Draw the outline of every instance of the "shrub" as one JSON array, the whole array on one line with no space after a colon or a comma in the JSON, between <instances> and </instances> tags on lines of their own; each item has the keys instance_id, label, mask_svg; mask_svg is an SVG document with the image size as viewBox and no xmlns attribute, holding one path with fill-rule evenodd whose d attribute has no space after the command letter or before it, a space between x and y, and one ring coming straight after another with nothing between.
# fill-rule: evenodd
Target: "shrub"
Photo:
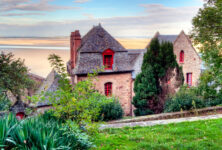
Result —
<instances>
[{"instance_id":1,"label":"shrub","mask_svg":"<svg viewBox=\"0 0 222 150\"><path fill-rule=\"evenodd\" d=\"M15 116L10 115L3 118L0 122L0 126L9 126L6 131L4 128L0 128L1 135L5 135L3 141L2 139L0 147L10 149L25 149L29 150L30 149L34 150L53 149L88 149L93 145L89 140L88 136L84 133L81 132L78 128L74 128L67 124L62 124L54 120L50 119L51 120L46 120L46 118L39 116L41 117L28 118L20 122L15 120ZM8 133L6 134L1 134L3 133Z\"/></svg>"},{"instance_id":2,"label":"shrub","mask_svg":"<svg viewBox=\"0 0 222 150\"><path fill-rule=\"evenodd\" d=\"M107 97L102 95L97 91L95 90L95 86L93 83L94 80L96 80L96 76L100 69L94 71L94 73L88 75L86 79L75 84L75 86L71 85L70 82L69 76L66 71L66 67L60 57L54 54L49 56L49 60L52 66L57 73L58 83L58 88L53 92L43 92L39 95L33 96L29 99L33 102L36 102L48 100L54 109L54 115L60 119L65 120L69 120L69 119L73 120L80 126L86 126L90 124L97 119L102 105L111 101Z\"/></svg>"},{"instance_id":3,"label":"shrub","mask_svg":"<svg viewBox=\"0 0 222 150\"><path fill-rule=\"evenodd\" d=\"M112 97L112 101L108 103L103 104L102 107L102 108L99 114L99 120L105 121L114 120L122 118L124 113L122 108L118 100L119 99L113 98Z\"/></svg>"},{"instance_id":4,"label":"shrub","mask_svg":"<svg viewBox=\"0 0 222 150\"><path fill-rule=\"evenodd\" d=\"M210 99L205 100L205 104L207 108L208 107L220 105L222 104L222 98L220 97L216 97L218 98Z\"/></svg>"},{"instance_id":5,"label":"shrub","mask_svg":"<svg viewBox=\"0 0 222 150\"><path fill-rule=\"evenodd\" d=\"M197 96L194 89L185 87L181 87L181 89L173 96L168 99L165 104L164 111L165 112L174 112L184 110L189 110L199 108L201 108L205 106L203 99L201 97Z\"/></svg>"}]
</instances>

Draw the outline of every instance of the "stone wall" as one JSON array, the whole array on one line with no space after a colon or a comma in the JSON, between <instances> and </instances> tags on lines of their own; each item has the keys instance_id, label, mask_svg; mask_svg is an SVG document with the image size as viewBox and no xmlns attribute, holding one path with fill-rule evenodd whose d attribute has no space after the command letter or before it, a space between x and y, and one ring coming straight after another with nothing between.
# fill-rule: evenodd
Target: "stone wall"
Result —
<instances>
[{"instance_id":1,"label":"stone wall","mask_svg":"<svg viewBox=\"0 0 222 150\"><path fill-rule=\"evenodd\" d=\"M105 90L104 85L105 83L110 82L112 83L112 90L113 96L114 96L118 97L121 105L124 111L125 116L133 115L132 114L132 106L131 102L132 98L132 78L131 73L119 73L117 74L108 74L100 75L96 78L99 80L94 81L95 83L96 88L101 94L105 94ZM79 76L78 78L78 82L85 79L87 77L83 77Z\"/></svg>"},{"instance_id":2,"label":"stone wall","mask_svg":"<svg viewBox=\"0 0 222 150\"><path fill-rule=\"evenodd\" d=\"M192 86L197 86L199 77L200 77L201 69L201 60L198 54L192 45L192 44L188 36L186 36L184 32L181 32L181 33L178 37L174 43L174 54L176 55L176 59L179 65L182 66L183 70L184 78L184 82L185 84L187 79L186 74L188 73L192 73ZM182 50L184 51L184 63L180 63L179 61L181 49Z\"/></svg>"}]
</instances>

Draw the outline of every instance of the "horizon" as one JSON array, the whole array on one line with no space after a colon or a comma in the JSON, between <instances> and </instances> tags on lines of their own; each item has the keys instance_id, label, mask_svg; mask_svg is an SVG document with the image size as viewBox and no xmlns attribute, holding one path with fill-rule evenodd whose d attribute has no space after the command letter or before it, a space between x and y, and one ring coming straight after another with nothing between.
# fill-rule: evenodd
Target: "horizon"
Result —
<instances>
[{"instance_id":1,"label":"horizon","mask_svg":"<svg viewBox=\"0 0 222 150\"><path fill-rule=\"evenodd\" d=\"M15 57L25 59L26 66L30 68L32 72L45 77L50 71L50 66L47 60L47 55L51 52L60 53L65 63L69 58L69 37L72 31L79 30L83 37L92 27L101 23L104 29L112 35L116 39L127 49L144 49L149 41L154 35L158 31L162 34L178 35L183 29L188 36L192 27L192 18L196 15L198 10L203 7L203 0L148 0L123 0L119 1L115 0L63 0L65 1L57 0L0 0L0 51L12 51L15 53ZM44 59L42 62L38 62L39 58Z\"/></svg>"}]
</instances>

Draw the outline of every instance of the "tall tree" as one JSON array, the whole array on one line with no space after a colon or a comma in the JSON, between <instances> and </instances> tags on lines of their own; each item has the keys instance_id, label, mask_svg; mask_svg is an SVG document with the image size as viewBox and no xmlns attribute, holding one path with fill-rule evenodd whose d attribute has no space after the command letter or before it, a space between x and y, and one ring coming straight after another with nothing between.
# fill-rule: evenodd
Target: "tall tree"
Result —
<instances>
[{"instance_id":1,"label":"tall tree","mask_svg":"<svg viewBox=\"0 0 222 150\"><path fill-rule=\"evenodd\" d=\"M176 57L173 52L173 44L169 42L164 42L160 44L157 38L154 38L151 42L144 56L142 67L142 72L137 76L135 81L134 88L135 95L133 99L133 103L136 108L134 112L136 116L137 115L144 115L152 113L158 113L162 112L165 100L170 91L168 86L168 82L173 78L179 81L179 85L174 86L174 88L180 86L183 82L183 76L181 68L178 65L176 61ZM176 70L176 74L172 73Z\"/></svg>"},{"instance_id":2,"label":"tall tree","mask_svg":"<svg viewBox=\"0 0 222 150\"><path fill-rule=\"evenodd\" d=\"M33 85L33 81L29 78L28 74L28 70L26 66L24 65L24 61L23 61L20 59L13 59L14 55L11 53L6 54L2 52L0 55L0 89L5 92L9 91L15 96L20 96L22 95L25 88L28 88L32 86ZM0 94L4 94L2 93L0 93Z\"/></svg>"},{"instance_id":3,"label":"tall tree","mask_svg":"<svg viewBox=\"0 0 222 150\"><path fill-rule=\"evenodd\" d=\"M205 97L206 98L215 97L218 89L217 87L221 86L222 84L222 0L207 0L205 3L203 8L199 10L198 14L193 18L192 23L193 24L192 35L195 42L200 48L200 50L202 54L202 59L204 60L206 69L202 75L200 79L200 87L205 90L203 90L202 93ZM221 89L219 93L222 93Z\"/></svg>"}]
</instances>

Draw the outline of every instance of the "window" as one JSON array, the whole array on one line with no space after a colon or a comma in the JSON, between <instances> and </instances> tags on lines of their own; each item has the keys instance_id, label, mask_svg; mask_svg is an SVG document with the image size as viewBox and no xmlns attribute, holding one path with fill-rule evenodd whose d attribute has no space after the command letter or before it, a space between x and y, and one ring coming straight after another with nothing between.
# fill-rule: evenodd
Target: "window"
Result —
<instances>
[{"instance_id":1,"label":"window","mask_svg":"<svg viewBox=\"0 0 222 150\"><path fill-rule=\"evenodd\" d=\"M184 52L183 49L180 53L180 55L179 62L182 63L184 62Z\"/></svg>"},{"instance_id":2,"label":"window","mask_svg":"<svg viewBox=\"0 0 222 150\"><path fill-rule=\"evenodd\" d=\"M109 82L104 85L105 87L105 95L107 96L111 96L112 94L112 84L113 83Z\"/></svg>"},{"instance_id":3,"label":"window","mask_svg":"<svg viewBox=\"0 0 222 150\"><path fill-rule=\"evenodd\" d=\"M190 87L192 86L192 73L187 73L186 77L186 81L189 88Z\"/></svg>"},{"instance_id":4,"label":"window","mask_svg":"<svg viewBox=\"0 0 222 150\"><path fill-rule=\"evenodd\" d=\"M113 62L114 52L110 49L108 49L104 51L103 54L103 65L104 65L106 70L111 69L112 69Z\"/></svg>"},{"instance_id":5,"label":"window","mask_svg":"<svg viewBox=\"0 0 222 150\"><path fill-rule=\"evenodd\" d=\"M105 55L104 58L104 65L106 69L112 69L112 55Z\"/></svg>"},{"instance_id":6,"label":"window","mask_svg":"<svg viewBox=\"0 0 222 150\"><path fill-rule=\"evenodd\" d=\"M24 117L24 112L19 112L16 114L16 118L19 120L22 120Z\"/></svg>"}]
</instances>

